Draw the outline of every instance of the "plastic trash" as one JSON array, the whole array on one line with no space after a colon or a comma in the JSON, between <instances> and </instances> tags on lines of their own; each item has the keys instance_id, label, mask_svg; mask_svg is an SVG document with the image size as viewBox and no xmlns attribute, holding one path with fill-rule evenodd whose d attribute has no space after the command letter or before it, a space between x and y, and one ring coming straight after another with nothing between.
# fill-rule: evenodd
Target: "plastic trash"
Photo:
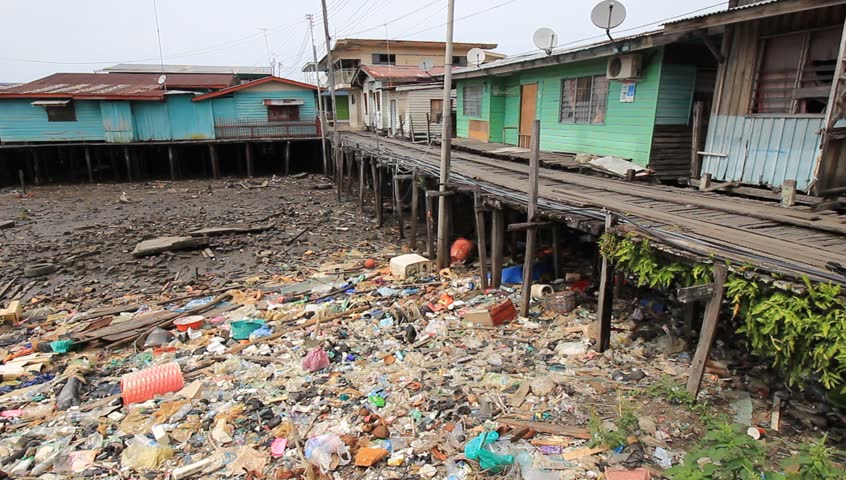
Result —
<instances>
[{"instance_id":1,"label":"plastic trash","mask_svg":"<svg viewBox=\"0 0 846 480\"><path fill-rule=\"evenodd\" d=\"M66 410L73 406L78 406L81 404L80 395L80 390L82 385L82 381L75 377L70 377L62 389L57 399L57 408L61 410Z\"/></svg>"},{"instance_id":2,"label":"plastic trash","mask_svg":"<svg viewBox=\"0 0 846 480\"><path fill-rule=\"evenodd\" d=\"M351 458L348 447L338 435L332 434L323 434L308 439L305 445L304 450L306 459L312 464L318 466L324 473L330 471L333 461L333 455L338 457L340 466L350 464Z\"/></svg>"},{"instance_id":3,"label":"plastic trash","mask_svg":"<svg viewBox=\"0 0 846 480\"><path fill-rule=\"evenodd\" d=\"M483 433L468 442L465 447L464 451L467 458L473 460L478 460L482 469L490 471L490 473L498 473L514 462L514 455L503 455L492 452L489 446L498 440L499 436L497 432L493 431Z\"/></svg>"},{"instance_id":4,"label":"plastic trash","mask_svg":"<svg viewBox=\"0 0 846 480\"><path fill-rule=\"evenodd\" d=\"M127 447L123 452L121 456L122 466L137 469L157 469L164 461L173 457L173 450L169 447L160 445L153 440L141 435L135 435L128 443Z\"/></svg>"},{"instance_id":5,"label":"plastic trash","mask_svg":"<svg viewBox=\"0 0 846 480\"><path fill-rule=\"evenodd\" d=\"M184 386L184 378L179 363L171 362L146 369L126 375L121 380L121 390L125 405L147 401L157 395L181 390Z\"/></svg>"},{"instance_id":6,"label":"plastic trash","mask_svg":"<svg viewBox=\"0 0 846 480\"><path fill-rule=\"evenodd\" d=\"M252 333L262 327L265 323L265 321L260 319L254 319L246 318L246 319L235 321L231 323L231 337L236 340L244 340L249 338Z\"/></svg>"},{"instance_id":7,"label":"plastic trash","mask_svg":"<svg viewBox=\"0 0 846 480\"><path fill-rule=\"evenodd\" d=\"M303 358L302 367L305 371L313 372L320 370L329 366L330 362L327 353L322 348L318 347L308 352L309 353Z\"/></svg>"},{"instance_id":8,"label":"plastic trash","mask_svg":"<svg viewBox=\"0 0 846 480\"><path fill-rule=\"evenodd\" d=\"M157 347L165 345L170 342L170 333L163 329L158 327L153 329L146 339L144 343L144 348Z\"/></svg>"},{"instance_id":9,"label":"plastic trash","mask_svg":"<svg viewBox=\"0 0 846 480\"><path fill-rule=\"evenodd\" d=\"M451 263L464 262L469 258L474 248L473 242L464 238L458 238L453 243L450 250L450 259Z\"/></svg>"},{"instance_id":10,"label":"plastic trash","mask_svg":"<svg viewBox=\"0 0 846 480\"><path fill-rule=\"evenodd\" d=\"M671 453L667 450L661 447L656 447L653 458L658 465L666 469L672 467L673 461L673 457Z\"/></svg>"}]
</instances>

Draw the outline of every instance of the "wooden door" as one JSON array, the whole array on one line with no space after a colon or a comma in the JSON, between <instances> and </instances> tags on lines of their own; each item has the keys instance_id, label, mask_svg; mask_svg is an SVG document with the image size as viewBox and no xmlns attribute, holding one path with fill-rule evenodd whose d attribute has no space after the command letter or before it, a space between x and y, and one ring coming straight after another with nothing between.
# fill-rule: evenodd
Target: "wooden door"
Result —
<instances>
[{"instance_id":1,"label":"wooden door","mask_svg":"<svg viewBox=\"0 0 846 480\"><path fill-rule=\"evenodd\" d=\"M518 138L518 145L523 148L530 148L531 142L531 134L533 122L536 118L537 96L538 87L537 83L521 85L520 116Z\"/></svg>"}]
</instances>

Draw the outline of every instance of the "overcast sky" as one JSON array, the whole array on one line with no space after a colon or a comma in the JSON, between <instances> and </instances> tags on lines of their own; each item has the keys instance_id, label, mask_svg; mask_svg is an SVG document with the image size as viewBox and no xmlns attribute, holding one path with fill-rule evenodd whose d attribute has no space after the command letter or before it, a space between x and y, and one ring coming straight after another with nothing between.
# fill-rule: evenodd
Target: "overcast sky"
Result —
<instances>
[{"instance_id":1,"label":"overcast sky","mask_svg":"<svg viewBox=\"0 0 846 480\"><path fill-rule=\"evenodd\" d=\"M57 72L87 72L121 62L159 63L153 0L3 0L0 10L4 22L0 34L0 82L26 82ZM312 12L320 23L320 0L157 0L163 50L165 63L178 64L262 66L270 64L262 28L267 28L271 54L283 64L283 76L302 80L301 66L311 59L311 47L305 15ZM603 34L590 21L589 13L596 0L456 0L455 40L498 43L500 53L516 54L534 50L531 35L539 27L551 27L559 34L561 44L585 40ZM440 40L444 38L447 0L328 0L330 29L335 39L344 37ZM726 3L719 0L622 0L628 11L626 21L617 30L630 29L692 12L699 13L726 8ZM315 31L319 54L324 52L322 22ZM658 28L652 24L639 30Z\"/></svg>"}]
</instances>

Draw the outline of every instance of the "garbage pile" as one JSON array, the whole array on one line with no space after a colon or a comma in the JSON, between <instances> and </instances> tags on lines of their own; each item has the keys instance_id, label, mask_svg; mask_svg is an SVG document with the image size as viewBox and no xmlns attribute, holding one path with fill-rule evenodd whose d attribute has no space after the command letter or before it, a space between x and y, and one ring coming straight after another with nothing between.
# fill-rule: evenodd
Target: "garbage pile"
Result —
<instances>
[{"instance_id":1,"label":"garbage pile","mask_svg":"<svg viewBox=\"0 0 846 480\"><path fill-rule=\"evenodd\" d=\"M486 475L531 480L590 478L649 478L683 457L681 445L697 424L683 413L676 416L661 402L650 413L648 400L631 426L620 415L626 391L636 390L643 378L684 377L690 356L662 337L632 342L629 332L615 333L614 342L629 348L602 355L591 349L593 315L582 278L536 288L530 318L518 318L519 288L481 289L475 271L459 265L437 272L428 260L413 253L366 258L353 251L320 266L312 277L277 277L240 289L126 310L121 304L88 311L25 312L7 325L0 339L4 357L1 402L0 470L10 476L48 478L246 478L250 479L327 478L467 479ZM623 434L618 445L608 445L611 431ZM631 305L616 306L630 313Z\"/></svg>"}]
</instances>

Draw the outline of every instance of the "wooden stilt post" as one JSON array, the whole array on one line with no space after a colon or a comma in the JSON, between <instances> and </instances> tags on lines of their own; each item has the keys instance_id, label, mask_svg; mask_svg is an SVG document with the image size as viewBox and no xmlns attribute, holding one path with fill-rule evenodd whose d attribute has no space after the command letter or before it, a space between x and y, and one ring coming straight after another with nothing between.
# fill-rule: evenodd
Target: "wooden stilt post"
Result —
<instances>
[{"instance_id":1,"label":"wooden stilt post","mask_svg":"<svg viewBox=\"0 0 846 480\"><path fill-rule=\"evenodd\" d=\"M284 175L287 176L290 174L290 160L291 142L287 141L285 145L284 158Z\"/></svg>"},{"instance_id":2,"label":"wooden stilt post","mask_svg":"<svg viewBox=\"0 0 846 480\"><path fill-rule=\"evenodd\" d=\"M245 142L245 153L246 163L247 177L251 179L254 175L254 161L252 151L252 144L248 142Z\"/></svg>"},{"instance_id":3,"label":"wooden stilt post","mask_svg":"<svg viewBox=\"0 0 846 480\"><path fill-rule=\"evenodd\" d=\"M691 148L690 178L699 178L701 169L701 158L698 152L700 151L701 143L704 105L702 101L696 101L693 105L692 139Z\"/></svg>"},{"instance_id":4,"label":"wooden stilt post","mask_svg":"<svg viewBox=\"0 0 846 480\"><path fill-rule=\"evenodd\" d=\"M366 172L366 157L362 155L359 162L359 182L358 203L360 212L364 212L364 202L365 188L366 180L365 182Z\"/></svg>"},{"instance_id":5,"label":"wooden stilt post","mask_svg":"<svg viewBox=\"0 0 846 480\"><path fill-rule=\"evenodd\" d=\"M474 191L474 205L476 228L478 254L480 265L481 282L480 284L483 291L488 289L488 266L486 238L485 212L480 188L477 184Z\"/></svg>"},{"instance_id":6,"label":"wooden stilt post","mask_svg":"<svg viewBox=\"0 0 846 480\"><path fill-rule=\"evenodd\" d=\"M416 166L412 173L411 186L411 205L410 228L410 240L409 244L412 251L416 251L417 247L418 205L419 205L417 175Z\"/></svg>"},{"instance_id":7,"label":"wooden stilt post","mask_svg":"<svg viewBox=\"0 0 846 480\"><path fill-rule=\"evenodd\" d=\"M502 272L504 261L504 243L505 237L504 224L505 222L503 209L495 208L492 212L492 216L491 235L492 239L491 252L491 287L498 288L501 286Z\"/></svg>"},{"instance_id":8,"label":"wooden stilt post","mask_svg":"<svg viewBox=\"0 0 846 480\"><path fill-rule=\"evenodd\" d=\"M538 195L540 124L540 120L534 120L532 130L532 142L530 156L530 178L527 219L528 223L536 222ZM527 231L525 256L524 261L521 310L520 313L524 318L528 316L531 299L531 288L533 277L533 271L535 252L535 244L537 232L537 227L530 226Z\"/></svg>"},{"instance_id":9,"label":"wooden stilt post","mask_svg":"<svg viewBox=\"0 0 846 480\"><path fill-rule=\"evenodd\" d=\"M378 215L378 201L379 201L377 189L376 187L377 183L377 161L375 157L370 157L370 163L371 175L372 189L374 196L374 209Z\"/></svg>"},{"instance_id":10,"label":"wooden stilt post","mask_svg":"<svg viewBox=\"0 0 846 480\"><path fill-rule=\"evenodd\" d=\"M683 332L685 336L689 338L692 335L694 318L696 309L696 306L694 302L690 302L683 304Z\"/></svg>"},{"instance_id":11,"label":"wooden stilt post","mask_svg":"<svg viewBox=\"0 0 846 480\"><path fill-rule=\"evenodd\" d=\"M427 252L426 256L431 260L435 259L434 229L434 197L430 196L427 190L425 197L426 218Z\"/></svg>"},{"instance_id":12,"label":"wooden stilt post","mask_svg":"<svg viewBox=\"0 0 846 480\"><path fill-rule=\"evenodd\" d=\"M32 149L33 164L34 174L34 181L35 185L40 185L41 181L41 165L39 153L37 149Z\"/></svg>"},{"instance_id":13,"label":"wooden stilt post","mask_svg":"<svg viewBox=\"0 0 846 480\"><path fill-rule=\"evenodd\" d=\"M350 199L352 195L353 177L355 157L355 151L351 149L347 151L347 161L346 168L347 174L346 193L347 199Z\"/></svg>"},{"instance_id":14,"label":"wooden stilt post","mask_svg":"<svg viewBox=\"0 0 846 480\"><path fill-rule=\"evenodd\" d=\"M220 165L216 147L216 145L210 142L209 146L210 160L213 178L216 179L220 178Z\"/></svg>"},{"instance_id":15,"label":"wooden stilt post","mask_svg":"<svg viewBox=\"0 0 846 480\"><path fill-rule=\"evenodd\" d=\"M603 256L601 260L599 291L597 314L597 348L599 352L605 351L610 345L611 320L613 301L613 267L607 257ZM614 225L615 219L612 213L606 213L605 230L607 233Z\"/></svg>"},{"instance_id":16,"label":"wooden stilt post","mask_svg":"<svg viewBox=\"0 0 846 480\"><path fill-rule=\"evenodd\" d=\"M342 200L343 182L344 169L343 168L343 152L340 146L335 146L334 150L335 152L335 173L337 192L337 201L339 204Z\"/></svg>"},{"instance_id":17,"label":"wooden stilt post","mask_svg":"<svg viewBox=\"0 0 846 480\"><path fill-rule=\"evenodd\" d=\"M381 168L379 167L378 162L374 160L372 165L374 188L374 203L376 215L377 226L382 227L384 222L383 217L383 203L382 180Z\"/></svg>"},{"instance_id":18,"label":"wooden stilt post","mask_svg":"<svg viewBox=\"0 0 846 480\"><path fill-rule=\"evenodd\" d=\"M18 175L21 188L21 195L25 197L27 193L26 188L25 177L24 170L22 169L18 169Z\"/></svg>"},{"instance_id":19,"label":"wooden stilt post","mask_svg":"<svg viewBox=\"0 0 846 480\"><path fill-rule=\"evenodd\" d=\"M405 239L404 230L404 226L402 210L402 202L400 184L401 184L400 179L395 173L393 179L394 215L395 215L399 231L399 239Z\"/></svg>"},{"instance_id":20,"label":"wooden stilt post","mask_svg":"<svg viewBox=\"0 0 846 480\"><path fill-rule=\"evenodd\" d=\"M560 233L560 229L558 223L553 223L551 228L552 248L553 252L554 274L555 279L559 279L562 278L561 269L561 260Z\"/></svg>"},{"instance_id":21,"label":"wooden stilt post","mask_svg":"<svg viewBox=\"0 0 846 480\"><path fill-rule=\"evenodd\" d=\"M133 164L131 156L129 147L124 145L124 157L127 173L128 181L133 182Z\"/></svg>"},{"instance_id":22,"label":"wooden stilt post","mask_svg":"<svg viewBox=\"0 0 846 480\"><path fill-rule=\"evenodd\" d=\"M171 181L175 181L177 178L177 174L174 154L173 145L168 145L168 158L169 162L170 174Z\"/></svg>"},{"instance_id":23,"label":"wooden stilt post","mask_svg":"<svg viewBox=\"0 0 846 480\"><path fill-rule=\"evenodd\" d=\"M86 166L87 173L88 175L89 183L94 183L94 175L93 170L92 157L91 152L89 147L85 147L84 151Z\"/></svg>"},{"instance_id":24,"label":"wooden stilt post","mask_svg":"<svg viewBox=\"0 0 846 480\"><path fill-rule=\"evenodd\" d=\"M698 345L691 364L690 374L687 385L687 391L695 397L698 393L704 371L718 322L719 313L724 294L724 287L727 275L727 269L725 265L715 263L713 269L713 288L712 295L706 306L702 327L700 331Z\"/></svg>"},{"instance_id":25,"label":"wooden stilt post","mask_svg":"<svg viewBox=\"0 0 846 480\"><path fill-rule=\"evenodd\" d=\"M427 144L431 144L431 140L432 140L431 136L430 125L431 124L430 113L426 113L426 132Z\"/></svg>"}]
</instances>

